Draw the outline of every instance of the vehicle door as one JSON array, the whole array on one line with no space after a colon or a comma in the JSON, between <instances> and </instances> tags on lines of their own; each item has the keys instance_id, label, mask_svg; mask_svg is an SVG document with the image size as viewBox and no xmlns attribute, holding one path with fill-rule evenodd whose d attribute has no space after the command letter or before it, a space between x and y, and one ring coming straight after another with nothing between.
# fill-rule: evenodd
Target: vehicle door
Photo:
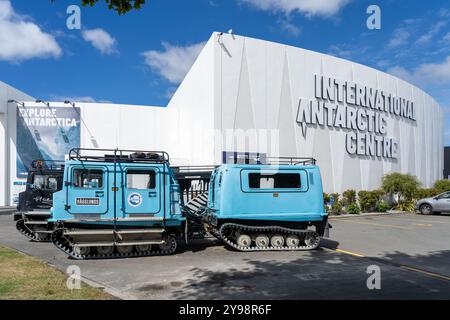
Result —
<instances>
[{"instance_id":1,"label":"vehicle door","mask_svg":"<svg viewBox=\"0 0 450 320\"><path fill-rule=\"evenodd\" d=\"M436 197L436 201L434 206L434 210L439 211L446 212L450 212L450 192L446 192Z\"/></svg>"},{"instance_id":2,"label":"vehicle door","mask_svg":"<svg viewBox=\"0 0 450 320\"><path fill-rule=\"evenodd\" d=\"M136 215L155 215L160 213L162 205L162 189L162 173L159 167L154 166L125 167L123 176L122 211L125 217Z\"/></svg>"},{"instance_id":3,"label":"vehicle door","mask_svg":"<svg viewBox=\"0 0 450 320\"><path fill-rule=\"evenodd\" d=\"M71 214L102 215L108 213L108 205L109 199L108 184L109 174L107 166L95 165L80 165L78 166L72 166L68 171L69 181L66 181L67 188L66 193L66 210Z\"/></svg>"}]
</instances>

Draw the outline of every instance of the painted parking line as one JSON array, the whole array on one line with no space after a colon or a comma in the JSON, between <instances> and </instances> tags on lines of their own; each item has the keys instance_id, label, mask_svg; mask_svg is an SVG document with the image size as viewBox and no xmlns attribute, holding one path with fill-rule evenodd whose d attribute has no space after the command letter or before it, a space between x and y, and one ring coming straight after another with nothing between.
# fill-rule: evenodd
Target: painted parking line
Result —
<instances>
[{"instance_id":1,"label":"painted parking line","mask_svg":"<svg viewBox=\"0 0 450 320\"><path fill-rule=\"evenodd\" d=\"M350 223L367 225L378 226L382 227L393 228L410 230L412 229L409 227L394 225L389 224L385 224L370 222L354 221L346 219L346 220L343 219L339 221Z\"/></svg>"},{"instance_id":2,"label":"painted parking line","mask_svg":"<svg viewBox=\"0 0 450 320\"><path fill-rule=\"evenodd\" d=\"M402 221L415 222L419 222L435 224L450 224L450 221L438 221L433 219L429 220L415 219L412 218L406 219L399 217L389 217L389 219L394 219L397 221Z\"/></svg>"},{"instance_id":3,"label":"painted parking line","mask_svg":"<svg viewBox=\"0 0 450 320\"><path fill-rule=\"evenodd\" d=\"M400 268L415 272L421 273L427 275L431 277L438 278L446 281L450 281L450 277L443 275L431 272L413 267L409 266L402 265Z\"/></svg>"},{"instance_id":4,"label":"painted parking line","mask_svg":"<svg viewBox=\"0 0 450 320\"><path fill-rule=\"evenodd\" d=\"M412 225L422 227L432 227L432 224L428 224L427 222L427 224L421 223L412 223Z\"/></svg>"},{"instance_id":5,"label":"painted parking line","mask_svg":"<svg viewBox=\"0 0 450 320\"><path fill-rule=\"evenodd\" d=\"M365 256L363 255L349 251L340 249L334 249L334 251L350 255L358 257L362 257L361 258Z\"/></svg>"},{"instance_id":6,"label":"painted parking line","mask_svg":"<svg viewBox=\"0 0 450 320\"><path fill-rule=\"evenodd\" d=\"M380 263L386 264L392 266L408 271L418 273L440 280L447 282L450 282L450 277L444 275L414 267L397 263L380 258L367 257L361 254L346 250L340 249L336 249L324 248L330 251L337 252L357 257L366 259Z\"/></svg>"}]
</instances>

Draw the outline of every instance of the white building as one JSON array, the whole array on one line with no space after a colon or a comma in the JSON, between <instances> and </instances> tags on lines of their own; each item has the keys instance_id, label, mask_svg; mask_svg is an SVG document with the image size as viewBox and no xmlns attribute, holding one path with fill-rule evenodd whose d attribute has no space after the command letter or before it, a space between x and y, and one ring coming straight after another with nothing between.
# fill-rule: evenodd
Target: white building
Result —
<instances>
[{"instance_id":1,"label":"white building","mask_svg":"<svg viewBox=\"0 0 450 320\"><path fill-rule=\"evenodd\" d=\"M81 116L68 104L53 101L48 109L43 103L35 103L33 98L0 82L0 205L12 204L20 189L21 173L25 170L21 163L36 157L60 157L71 147L88 147L160 150L168 151L174 165L221 164L235 152L238 158L245 153L259 153L262 157L279 156L315 157L321 169L325 191L341 192L347 189L368 190L379 188L382 175L391 172L410 173L417 176L426 188L443 175L443 111L435 100L417 87L383 72L352 62L315 52L275 43L233 35L214 33L166 108L107 104L75 103ZM24 108L7 100L26 101Z\"/></svg>"}]
</instances>

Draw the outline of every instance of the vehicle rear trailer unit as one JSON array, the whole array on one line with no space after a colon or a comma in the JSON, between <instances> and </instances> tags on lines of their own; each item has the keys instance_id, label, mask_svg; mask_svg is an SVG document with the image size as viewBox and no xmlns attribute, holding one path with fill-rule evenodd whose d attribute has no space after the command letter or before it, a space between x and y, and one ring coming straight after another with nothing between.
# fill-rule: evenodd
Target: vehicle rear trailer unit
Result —
<instances>
[{"instance_id":1,"label":"vehicle rear trailer unit","mask_svg":"<svg viewBox=\"0 0 450 320\"><path fill-rule=\"evenodd\" d=\"M320 239L328 230L327 216L324 211L321 179L318 167L309 162L287 164L223 165L214 169L209 181L205 172L201 176L192 174L189 178L205 179L204 189L192 196L186 204L183 199L189 184L180 178L185 172L180 168L170 168L169 156L166 152L123 150L72 149L65 167L63 189L54 195L51 221L55 226L51 242L74 259L114 258L172 254L177 250L177 241L188 239L194 229L200 232L208 231L235 249L243 251L280 250L309 250L317 248ZM110 152L111 154L95 156L94 152ZM311 230L309 226L315 226L317 230Z\"/></svg>"},{"instance_id":2,"label":"vehicle rear trailer unit","mask_svg":"<svg viewBox=\"0 0 450 320\"><path fill-rule=\"evenodd\" d=\"M328 217L323 205L323 192L320 172L313 158L268 158L265 164L229 164L218 167L213 173L211 179L208 205L203 213L203 221L205 229L229 246L240 251L290 251L311 250L318 247L322 236L328 236L329 230Z\"/></svg>"},{"instance_id":3,"label":"vehicle rear trailer unit","mask_svg":"<svg viewBox=\"0 0 450 320\"><path fill-rule=\"evenodd\" d=\"M19 232L31 240L38 242L46 242L50 241L51 234L53 231L53 225L47 222L51 215L50 210L53 203L53 193L62 189L64 168L64 161L54 160L34 160L28 170L27 174L26 189L19 194L19 201L16 214L14 213L13 218L16 223L16 227Z\"/></svg>"}]
</instances>

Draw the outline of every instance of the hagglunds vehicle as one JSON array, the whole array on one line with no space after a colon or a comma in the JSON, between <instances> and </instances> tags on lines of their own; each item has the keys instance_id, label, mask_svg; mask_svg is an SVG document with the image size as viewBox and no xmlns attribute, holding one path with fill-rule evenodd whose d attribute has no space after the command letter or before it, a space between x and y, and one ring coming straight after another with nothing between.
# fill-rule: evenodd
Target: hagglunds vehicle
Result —
<instances>
[{"instance_id":1,"label":"hagglunds vehicle","mask_svg":"<svg viewBox=\"0 0 450 320\"><path fill-rule=\"evenodd\" d=\"M267 160L266 164L226 164L219 167L213 172L211 179L208 203L203 215L203 220L206 230L222 240L228 245L240 251L289 250L310 250L318 247L321 236L328 235L329 226L327 221L328 216L324 209L322 182L319 168L315 164L315 160L308 158L276 158Z\"/></svg>"},{"instance_id":2,"label":"hagglunds vehicle","mask_svg":"<svg viewBox=\"0 0 450 320\"><path fill-rule=\"evenodd\" d=\"M51 222L56 226L52 236L52 243L73 258L81 259L125 257L171 254L177 250L178 242L209 232L233 248L243 251L276 250L310 250L318 247L321 236L326 236L329 228L323 204L322 184L319 170L313 159L289 158L289 163L279 157L278 163L252 164L235 164L212 167L170 167L168 154L164 152L91 149L72 149L65 164L63 189L54 194ZM194 179L200 182L200 187L192 189ZM107 152L111 154L92 155L98 153Z\"/></svg>"},{"instance_id":3,"label":"hagglunds vehicle","mask_svg":"<svg viewBox=\"0 0 450 320\"><path fill-rule=\"evenodd\" d=\"M19 232L31 240L39 242L50 241L50 237L53 230L53 224L48 222L53 201L53 194L62 189L64 168L64 161L48 160L34 160L28 170L25 190L19 194L19 200L17 210L13 217L16 222L16 227Z\"/></svg>"}]
</instances>

